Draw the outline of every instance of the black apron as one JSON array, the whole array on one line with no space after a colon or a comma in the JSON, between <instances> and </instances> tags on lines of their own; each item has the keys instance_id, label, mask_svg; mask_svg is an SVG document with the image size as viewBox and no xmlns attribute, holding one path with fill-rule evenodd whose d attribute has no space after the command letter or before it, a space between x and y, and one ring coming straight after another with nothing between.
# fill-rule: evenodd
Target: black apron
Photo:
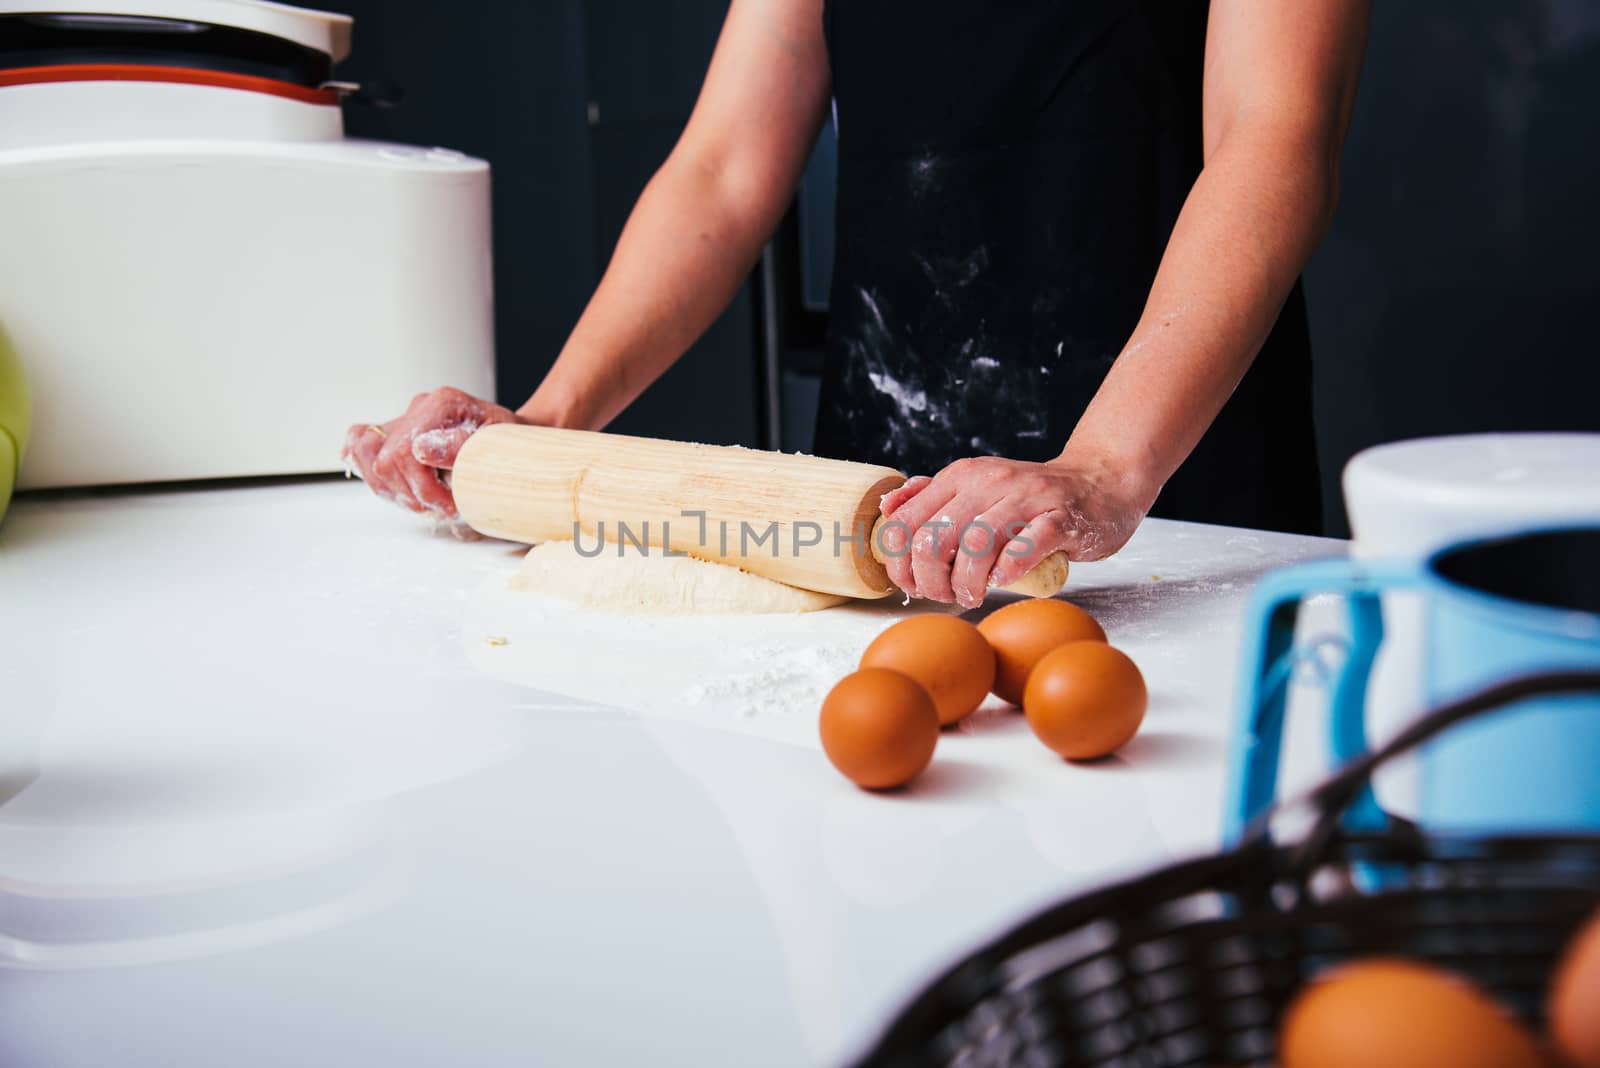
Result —
<instances>
[{"instance_id":1,"label":"black apron","mask_svg":"<svg viewBox=\"0 0 1600 1068\"><path fill-rule=\"evenodd\" d=\"M1057 455L1139 319L1172 226L1202 164L1201 90L1206 4L1196 0L828 0L824 17L833 76L839 149L836 252L829 333L815 446L818 454L883 464L930 475L957 458L982 454L1041 461ZM1321 532L1307 322L1298 284L1252 369L1193 454L1164 488L1153 515L1312 534Z\"/></svg>"}]
</instances>

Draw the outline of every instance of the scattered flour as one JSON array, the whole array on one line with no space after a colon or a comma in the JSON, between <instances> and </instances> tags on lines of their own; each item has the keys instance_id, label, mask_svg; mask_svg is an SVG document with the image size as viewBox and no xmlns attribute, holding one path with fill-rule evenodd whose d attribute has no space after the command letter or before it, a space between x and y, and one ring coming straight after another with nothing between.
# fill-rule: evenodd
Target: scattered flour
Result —
<instances>
[{"instance_id":1,"label":"scattered flour","mask_svg":"<svg viewBox=\"0 0 1600 1068\"><path fill-rule=\"evenodd\" d=\"M855 642L798 648L766 645L742 648L738 655L754 666L750 670L733 672L691 685L681 695L689 705L726 704L744 718L775 718L792 721L814 716L826 694L838 680L855 669L862 651Z\"/></svg>"},{"instance_id":2,"label":"scattered flour","mask_svg":"<svg viewBox=\"0 0 1600 1068\"><path fill-rule=\"evenodd\" d=\"M893 399L904 412L923 412L927 410L928 403L925 391L908 389L898 381L879 371L868 371L868 377L874 388Z\"/></svg>"},{"instance_id":3,"label":"scattered flour","mask_svg":"<svg viewBox=\"0 0 1600 1068\"><path fill-rule=\"evenodd\" d=\"M883 629L928 607L908 608L892 598L874 602L857 602L813 613L766 615L635 616L596 612L543 594L510 590L507 577L493 575L471 597L465 627L468 656L491 674L533 689L624 710L637 715L687 722L804 745L814 745L816 716L823 698L838 680L855 669L864 650Z\"/></svg>"}]
</instances>

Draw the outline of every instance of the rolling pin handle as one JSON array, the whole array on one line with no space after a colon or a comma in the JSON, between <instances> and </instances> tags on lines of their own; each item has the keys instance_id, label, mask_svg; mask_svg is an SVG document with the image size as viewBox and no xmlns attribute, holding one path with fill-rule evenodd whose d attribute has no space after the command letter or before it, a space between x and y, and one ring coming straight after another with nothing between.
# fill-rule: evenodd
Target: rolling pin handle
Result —
<instances>
[{"instance_id":1,"label":"rolling pin handle","mask_svg":"<svg viewBox=\"0 0 1600 1068\"><path fill-rule=\"evenodd\" d=\"M1036 598L1054 597L1064 588L1070 570L1068 558L1064 552L1056 551L1043 559L1018 580L1004 587L999 587L1000 591ZM881 547L880 533L887 517L880 517L874 526L870 540L873 557L880 563L887 563Z\"/></svg>"},{"instance_id":2,"label":"rolling pin handle","mask_svg":"<svg viewBox=\"0 0 1600 1068\"><path fill-rule=\"evenodd\" d=\"M1031 597L1052 597L1060 593L1066 584L1070 568L1065 552L1057 551L1047 556L1019 579L1006 587L1002 587L1005 591Z\"/></svg>"}]
</instances>

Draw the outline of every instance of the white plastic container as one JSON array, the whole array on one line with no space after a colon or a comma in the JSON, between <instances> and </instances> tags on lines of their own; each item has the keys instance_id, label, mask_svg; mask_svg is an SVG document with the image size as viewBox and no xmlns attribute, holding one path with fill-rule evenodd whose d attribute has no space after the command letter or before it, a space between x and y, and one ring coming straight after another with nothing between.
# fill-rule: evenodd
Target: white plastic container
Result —
<instances>
[{"instance_id":1,"label":"white plastic container","mask_svg":"<svg viewBox=\"0 0 1600 1068\"><path fill-rule=\"evenodd\" d=\"M211 70L147 63L77 63L57 52L40 52L46 62L0 73L0 309L34 389L33 435L20 477L21 489L338 470L343 430L354 421L396 415L415 393L445 384L493 397L489 166L454 151L344 140L338 93L332 87L258 76L226 56ZM229 27L331 69L349 48L348 18L248 0L115 0L111 3L53 0L50 13L115 9L136 19L194 20L199 27ZM20 16L40 5L0 0L0 17ZM100 34L119 39L115 19Z\"/></svg>"},{"instance_id":2,"label":"white plastic container","mask_svg":"<svg viewBox=\"0 0 1600 1068\"><path fill-rule=\"evenodd\" d=\"M1353 538L1352 555L1359 558L1420 558L1437 549L1477 536L1600 520L1600 434L1471 434L1414 440L1374 447L1355 456L1344 469L1343 486ZM1367 727L1371 744L1380 744L1425 711L1421 668L1425 639L1425 610L1420 593L1399 592L1383 595L1384 641L1375 661L1367 698ZM1415 781L1409 764L1379 778L1379 791L1388 808L1402 814L1413 814Z\"/></svg>"}]
</instances>

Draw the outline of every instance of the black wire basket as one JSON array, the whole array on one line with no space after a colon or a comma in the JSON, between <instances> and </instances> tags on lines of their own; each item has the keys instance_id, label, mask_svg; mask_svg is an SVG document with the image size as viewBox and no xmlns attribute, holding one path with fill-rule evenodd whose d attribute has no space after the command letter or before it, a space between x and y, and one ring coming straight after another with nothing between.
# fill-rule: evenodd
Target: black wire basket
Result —
<instances>
[{"instance_id":1,"label":"black wire basket","mask_svg":"<svg viewBox=\"0 0 1600 1068\"><path fill-rule=\"evenodd\" d=\"M1379 766L1461 720L1531 697L1600 692L1600 672L1571 672L1515 680L1435 711L1380 749L1350 763L1298 802L1263 814L1238 846L1219 855L1181 863L1048 909L978 950L931 983L897 1017L862 1061L861 1068L906 1068L926 1065L1127 1068L1272 1064L1280 1016L1303 982L1329 964L1374 954L1428 961L1474 980L1532 1026L1540 1028L1547 984L1566 942L1600 905L1600 834L1476 836L1426 833L1394 817L1380 833L1352 833L1339 818ZM1293 845L1276 842L1273 827L1298 810L1307 820Z\"/></svg>"}]
</instances>

